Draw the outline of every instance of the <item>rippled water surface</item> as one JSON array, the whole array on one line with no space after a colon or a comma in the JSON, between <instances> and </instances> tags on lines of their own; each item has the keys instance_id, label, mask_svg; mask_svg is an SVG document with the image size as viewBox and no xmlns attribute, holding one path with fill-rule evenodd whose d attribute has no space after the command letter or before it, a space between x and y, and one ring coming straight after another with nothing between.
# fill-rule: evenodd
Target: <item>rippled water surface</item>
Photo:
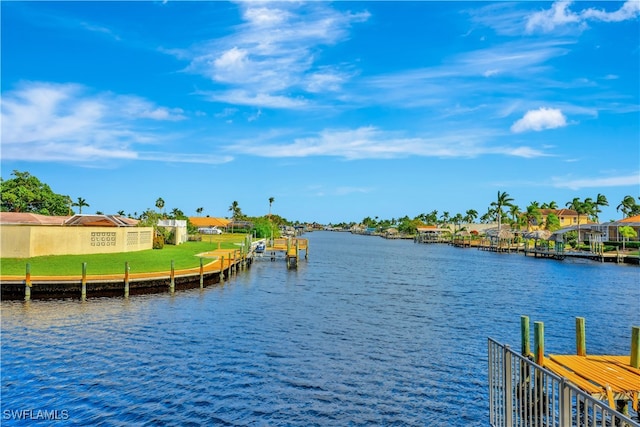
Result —
<instances>
[{"instance_id":1,"label":"rippled water surface","mask_svg":"<svg viewBox=\"0 0 640 427\"><path fill-rule=\"evenodd\" d=\"M631 326L640 324L640 268L583 261L552 261L438 245L424 245L342 233L316 232L305 235L310 241L309 260L301 261L297 270L287 270L284 261L258 261L222 286L167 294L79 301L2 302L2 425L20 425L8 411L57 411L60 425L284 425L289 426L350 425L488 426L486 347L489 336L518 348L521 314L545 323L547 352L573 353L575 316L587 318L587 352L623 354L629 353Z\"/></svg>"}]
</instances>

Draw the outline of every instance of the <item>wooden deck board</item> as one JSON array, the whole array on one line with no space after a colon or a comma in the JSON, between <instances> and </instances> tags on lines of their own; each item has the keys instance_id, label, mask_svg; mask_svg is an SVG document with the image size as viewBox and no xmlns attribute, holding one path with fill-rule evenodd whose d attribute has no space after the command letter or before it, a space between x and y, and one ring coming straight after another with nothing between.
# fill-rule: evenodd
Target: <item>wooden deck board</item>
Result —
<instances>
[{"instance_id":1,"label":"wooden deck board","mask_svg":"<svg viewBox=\"0 0 640 427\"><path fill-rule=\"evenodd\" d=\"M559 375L569 380L586 392L599 398L606 396L608 386L617 399L636 400L640 391L640 370L630 366L630 356L608 356L549 355L544 362L544 366Z\"/></svg>"}]
</instances>

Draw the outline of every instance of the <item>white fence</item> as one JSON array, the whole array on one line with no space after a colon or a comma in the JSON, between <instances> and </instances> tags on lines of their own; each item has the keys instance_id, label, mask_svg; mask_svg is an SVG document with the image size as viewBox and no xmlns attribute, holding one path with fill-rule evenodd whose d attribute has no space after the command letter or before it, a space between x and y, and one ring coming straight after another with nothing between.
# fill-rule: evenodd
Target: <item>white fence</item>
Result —
<instances>
[{"instance_id":1,"label":"white fence","mask_svg":"<svg viewBox=\"0 0 640 427\"><path fill-rule=\"evenodd\" d=\"M609 407L606 403L593 398L566 380L490 338L488 345L488 371L490 411L490 423L492 427L567 427L571 426L582 427L640 427L639 423Z\"/></svg>"}]
</instances>

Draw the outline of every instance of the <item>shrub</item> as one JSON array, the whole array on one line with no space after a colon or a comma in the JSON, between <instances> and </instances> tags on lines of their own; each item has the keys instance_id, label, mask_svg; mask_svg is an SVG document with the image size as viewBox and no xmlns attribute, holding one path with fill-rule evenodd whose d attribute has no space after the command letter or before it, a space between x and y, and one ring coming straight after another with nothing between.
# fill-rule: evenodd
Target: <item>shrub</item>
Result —
<instances>
[{"instance_id":1,"label":"shrub","mask_svg":"<svg viewBox=\"0 0 640 427\"><path fill-rule=\"evenodd\" d=\"M164 238L162 235L158 235L154 237L153 242L153 249L163 249L164 247Z\"/></svg>"}]
</instances>

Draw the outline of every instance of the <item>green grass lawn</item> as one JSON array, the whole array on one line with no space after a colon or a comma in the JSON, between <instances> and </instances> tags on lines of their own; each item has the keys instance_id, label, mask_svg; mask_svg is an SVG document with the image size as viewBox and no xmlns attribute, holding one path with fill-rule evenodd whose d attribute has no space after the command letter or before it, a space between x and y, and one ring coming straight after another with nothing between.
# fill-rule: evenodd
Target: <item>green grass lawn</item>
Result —
<instances>
[{"instance_id":1,"label":"green grass lawn","mask_svg":"<svg viewBox=\"0 0 640 427\"><path fill-rule=\"evenodd\" d=\"M203 240L199 242L187 242L178 246L170 245L165 245L163 249L121 253L107 254L73 255L43 256L26 259L6 258L0 259L0 275L24 275L26 270L26 264L30 262L32 275L80 275L82 271L82 263L87 262L87 274L111 274L124 273L125 262L129 262L130 272L135 273L162 271L170 270L172 259L176 269L192 268L200 266L200 261L196 254L217 249L219 244L221 249L240 249L239 243L244 241L244 235L225 234L217 236L203 236Z\"/></svg>"}]
</instances>

